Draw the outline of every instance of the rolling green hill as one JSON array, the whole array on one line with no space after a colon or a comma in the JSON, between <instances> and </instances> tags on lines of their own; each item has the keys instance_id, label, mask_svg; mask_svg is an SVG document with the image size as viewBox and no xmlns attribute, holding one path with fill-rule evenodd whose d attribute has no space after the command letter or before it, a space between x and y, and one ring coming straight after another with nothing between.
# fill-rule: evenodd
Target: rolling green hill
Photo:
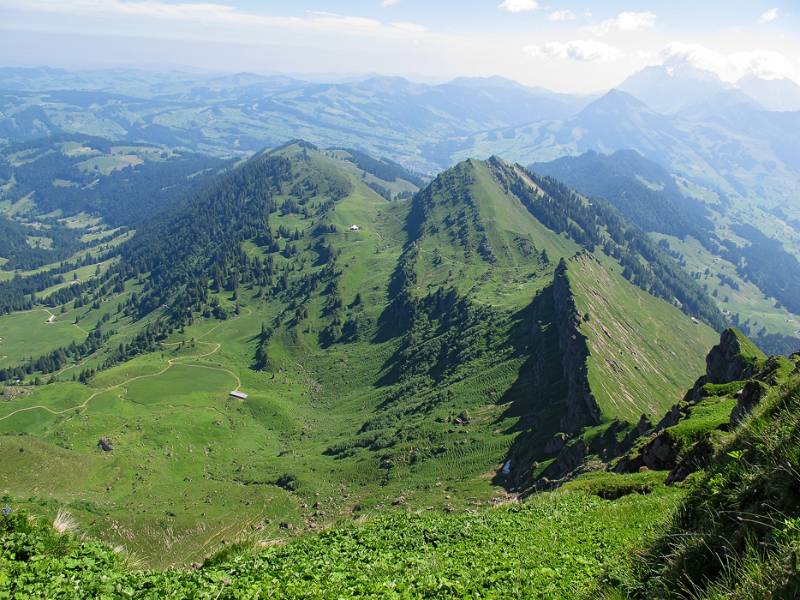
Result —
<instances>
[{"instance_id":1,"label":"rolling green hill","mask_svg":"<svg viewBox=\"0 0 800 600\"><path fill-rule=\"evenodd\" d=\"M29 509L49 513L66 506L88 534L128 549L152 565L186 565L242 537L280 539L388 510L460 511L509 499L508 495L566 481L598 460L609 461L630 446L622 441L599 453L600 440L635 437L642 413L653 422L691 385L712 342L712 329L691 317L715 319L708 298L613 208L594 204L557 183L501 160L466 161L443 173L408 200L416 180L396 165L339 149L325 150L299 140L257 155L142 226L103 269L36 300L37 313L12 312L4 318L11 328L30 328L35 345L0 344L5 386L0 415L0 488ZM76 334L76 343L61 347L55 332Z\"/></svg>"},{"instance_id":2,"label":"rolling green hill","mask_svg":"<svg viewBox=\"0 0 800 600\"><path fill-rule=\"evenodd\" d=\"M683 598L689 588L695 597L795 598L800 588L796 567L798 505L797 496L798 356L765 358L742 334L728 329L708 356L707 370L672 417L638 439L638 448L645 448L669 432L693 432L693 445L675 457L677 464L640 467L637 473L588 472L554 492L544 492L516 502L443 514L429 508L374 516L357 523L341 523L327 531L305 535L286 544L261 543L256 532L188 570L151 570L140 567L126 553L100 543L79 539L79 528L69 514L61 511L52 522L29 516L17 503L7 504L0 519L0 590L16 598L59 597L223 598L336 598L509 597L589 599ZM699 457L686 481L672 479L678 470Z\"/></svg>"}]
</instances>

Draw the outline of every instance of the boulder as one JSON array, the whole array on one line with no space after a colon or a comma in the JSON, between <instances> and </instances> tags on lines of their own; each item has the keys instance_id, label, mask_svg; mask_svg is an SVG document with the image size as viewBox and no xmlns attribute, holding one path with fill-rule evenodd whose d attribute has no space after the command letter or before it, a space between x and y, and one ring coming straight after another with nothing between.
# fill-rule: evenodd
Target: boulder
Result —
<instances>
[{"instance_id":1,"label":"boulder","mask_svg":"<svg viewBox=\"0 0 800 600\"><path fill-rule=\"evenodd\" d=\"M643 465L652 470L664 470L673 468L677 457L678 451L672 438L666 433L660 433L655 435L647 445L642 448L641 455Z\"/></svg>"}]
</instances>

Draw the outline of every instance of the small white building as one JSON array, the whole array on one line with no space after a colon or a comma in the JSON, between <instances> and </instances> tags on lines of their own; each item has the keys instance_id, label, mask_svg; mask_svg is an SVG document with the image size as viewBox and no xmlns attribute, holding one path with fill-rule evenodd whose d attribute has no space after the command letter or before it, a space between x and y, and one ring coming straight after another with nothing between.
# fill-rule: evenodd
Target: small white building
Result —
<instances>
[{"instance_id":1,"label":"small white building","mask_svg":"<svg viewBox=\"0 0 800 600\"><path fill-rule=\"evenodd\" d=\"M48 323L52 323L55 322L56 318L55 315L50 315L47 320L46 322Z\"/></svg>"},{"instance_id":2,"label":"small white building","mask_svg":"<svg viewBox=\"0 0 800 600\"><path fill-rule=\"evenodd\" d=\"M248 399L248 395L246 393L236 390L229 392L229 396L242 400Z\"/></svg>"},{"instance_id":3,"label":"small white building","mask_svg":"<svg viewBox=\"0 0 800 600\"><path fill-rule=\"evenodd\" d=\"M351 231L359 231L360 229L360 227L358 225L354 224L349 227L350 232Z\"/></svg>"}]
</instances>

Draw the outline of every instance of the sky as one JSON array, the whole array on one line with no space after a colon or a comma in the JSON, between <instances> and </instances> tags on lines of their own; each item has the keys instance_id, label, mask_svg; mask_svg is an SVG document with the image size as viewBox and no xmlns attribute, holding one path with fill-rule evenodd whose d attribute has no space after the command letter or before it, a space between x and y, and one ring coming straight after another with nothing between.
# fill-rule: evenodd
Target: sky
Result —
<instances>
[{"instance_id":1,"label":"sky","mask_svg":"<svg viewBox=\"0 0 800 600\"><path fill-rule=\"evenodd\" d=\"M770 78L788 77L800 83L800 0L673 0L669 2L542 0L218 0L0 0L0 65L93 68L114 66L179 67L212 71L302 74L333 77L369 74L398 75L425 82L440 82L459 76L504 76L526 84L566 92L594 92L611 88L644 66L686 64L711 70L728 82L749 74Z\"/></svg>"}]
</instances>

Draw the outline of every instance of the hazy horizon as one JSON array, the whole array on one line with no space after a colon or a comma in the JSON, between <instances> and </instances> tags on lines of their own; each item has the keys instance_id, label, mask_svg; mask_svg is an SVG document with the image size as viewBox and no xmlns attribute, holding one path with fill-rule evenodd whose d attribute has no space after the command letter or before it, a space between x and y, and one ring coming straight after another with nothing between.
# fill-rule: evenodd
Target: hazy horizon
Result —
<instances>
[{"instance_id":1,"label":"hazy horizon","mask_svg":"<svg viewBox=\"0 0 800 600\"><path fill-rule=\"evenodd\" d=\"M86 0L46 1L0 0L0 62L8 66L49 66L72 69L139 68L161 65L220 73L246 72L317 77L362 77L369 74L401 76L414 81L437 84L458 77L501 76L529 86L539 86L560 92L594 93L614 87L630 75L649 65L689 65L711 71L729 83L749 74L800 81L800 40L796 34L799 14L789 1L708 3L699 6L685 2L602 3L567 0L551 6L532 0L491 0L457 3L447 0L433 8L415 0L339 1L335 2L305 1L291 7L275 2L186 3L163 0Z\"/></svg>"}]
</instances>

